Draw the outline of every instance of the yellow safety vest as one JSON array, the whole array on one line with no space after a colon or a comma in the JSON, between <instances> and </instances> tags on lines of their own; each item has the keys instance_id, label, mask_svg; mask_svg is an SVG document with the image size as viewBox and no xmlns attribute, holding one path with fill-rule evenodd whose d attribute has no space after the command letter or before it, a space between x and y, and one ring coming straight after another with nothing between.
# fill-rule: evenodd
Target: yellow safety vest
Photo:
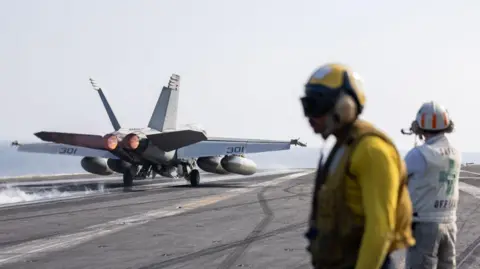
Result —
<instances>
[{"instance_id":1,"label":"yellow safety vest","mask_svg":"<svg viewBox=\"0 0 480 269\"><path fill-rule=\"evenodd\" d=\"M310 243L309 250L312 255L312 262L319 268L342 268L355 265L357 260L363 234L364 220L364 215L355 215L346 203L346 180L356 180L349 172L350 160L354 148L363 137L373 135L381 138L392 145L395 145L385 134L363 120L357 120L350 129L348 137L342 141L338 141L329 156L324 168L319 167L314 194L313 205L310 226L316 230L316 235ZM396 221L389 252L411 246L414 242L411 229L412 215L412 206L407 187L407 176L405 164L397 151L399 161L398 167L401 172L401 182L396 213ZM344 151L341 157L335 156L340 147ZM333 155L335 160L332 171L328 171L331 164Z\"/></svg>"}]
</instances>

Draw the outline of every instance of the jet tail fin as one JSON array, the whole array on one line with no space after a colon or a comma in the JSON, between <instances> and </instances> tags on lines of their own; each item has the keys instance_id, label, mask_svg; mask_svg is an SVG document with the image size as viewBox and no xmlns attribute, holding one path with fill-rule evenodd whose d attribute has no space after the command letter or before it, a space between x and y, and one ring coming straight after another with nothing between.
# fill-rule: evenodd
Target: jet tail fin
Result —
<instances>
[{"instance_id":1,"label":"jet tail fin","mask_svg":"<svg viewBox=\"0 0 480 269\"><path fill-rule=\"evenodd\" d=\"M105 109L107 113L111 123L115 131L119 130L121 127L108 101L101 88L96 85L94 80L91 78L90 77L90 81L92 85L92 86L98 93L100 97Z\"/></svg>"},{"instance_id":2,"label":"jet tail fin","mask_svg":"<svg viewBox=\"0 0 480 269\"><path fill-rule=\"evenodd\" d=\"M177 121L177 115L179 92L179 86L180 76L176 74L172 74L168 83L168 87L163 87L152 114L149 122L148 127L162 132L166 130L172 130L176 129Z\"/></svg>"}]
</instances>

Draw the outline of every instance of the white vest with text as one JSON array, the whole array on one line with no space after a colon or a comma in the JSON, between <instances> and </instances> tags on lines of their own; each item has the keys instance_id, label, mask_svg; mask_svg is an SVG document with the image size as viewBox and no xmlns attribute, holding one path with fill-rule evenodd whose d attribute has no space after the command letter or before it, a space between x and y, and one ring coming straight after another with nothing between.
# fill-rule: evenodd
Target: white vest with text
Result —
<instances>
[{"instance_id":1,"label":"white vest with text","mask_svg":"<svg viewBox=\"0 0 480 269\"><path fill-rule=\"evenodd\" d=\"M450 143L445 135L440 135L430 140L417 148L423 155L426 161L427 165L424 175L414 175L409 181L408 186L413 206L414 215L413 220L420 222L441 222L446 223L451 222L455 222L457 218L456 214L457 210L459 195L458 185L461 166L461 153L455 148Z\"/></svg>"}]
</instances>

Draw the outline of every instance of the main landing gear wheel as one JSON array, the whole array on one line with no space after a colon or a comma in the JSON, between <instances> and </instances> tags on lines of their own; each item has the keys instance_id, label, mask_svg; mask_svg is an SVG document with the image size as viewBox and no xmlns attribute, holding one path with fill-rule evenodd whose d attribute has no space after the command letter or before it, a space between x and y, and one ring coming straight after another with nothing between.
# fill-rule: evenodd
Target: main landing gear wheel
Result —
<instances>
[{"instance_id":1,"label":"main landing gear wheel","mask_svg":"<svg viewBox=\"0 0 480 269\"><path fill-rule=\"evenodd\" d=\"M190 181L192 187L193 186L198 186L198 185L200 181L200 174L198 170L197 169L193 169L188 176L188 180Z\"/></svg>"}]
</instances>

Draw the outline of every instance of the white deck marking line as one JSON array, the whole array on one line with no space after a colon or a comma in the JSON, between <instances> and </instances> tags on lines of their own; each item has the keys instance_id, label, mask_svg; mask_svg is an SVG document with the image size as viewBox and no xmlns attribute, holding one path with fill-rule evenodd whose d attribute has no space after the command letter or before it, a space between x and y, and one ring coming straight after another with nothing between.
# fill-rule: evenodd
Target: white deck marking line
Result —
<instances>
[{"instance_id":1,"label":"white deck marking line","mask_svg":"<svg viewBox=\"0 0 480 269\"><path fill-rule=\"evenodd\" d=\"M94 239L114 233L123 230L127 228L145 224L151 221L166 217L175 215L198 208L205 206L240 195L240 194L252 191L259 187L273 185L277 185L289 180L313 173L315 173L311 171L287 175L267 182L249 185L242 189L235 189L219 195L213 195L200 199L194 199L186 202L156 210L149 211L129 217L118 219L101 224L90 226L83 229L79 232L52 237L44 239L35 240L6 248L0 249L0 265L15 262L25 258L40 254L45 254L76 246Z\"/></svg>"},{"instance_id":2,"label":"white deck marking line","mask_svg":"<svg viewBox=\"0 0 480 269\"><path fill-rule=\"evenodd\" d=\"M461 176L460 179L471 179L480 180L480 177L476 176L472 177Z\"/></svg>"},{"instance_id":3,"label":"white deck marking line","mask_svg":"<svg viewBox=\"0 0 480 269\"><path fill-rule=\"evenodd\" d=\"M480 173L473 172L464 170L460 170L462 171L460 172L467 173L475 175L480 176Z\"/></svg>"}]
</instances>

